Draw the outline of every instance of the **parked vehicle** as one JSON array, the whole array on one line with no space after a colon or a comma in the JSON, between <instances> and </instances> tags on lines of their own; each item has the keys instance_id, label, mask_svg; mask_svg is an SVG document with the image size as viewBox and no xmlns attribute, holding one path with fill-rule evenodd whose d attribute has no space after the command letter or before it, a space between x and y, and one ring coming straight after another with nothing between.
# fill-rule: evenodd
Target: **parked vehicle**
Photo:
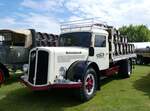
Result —
<instances>
[{"instance_id":1,"label":"parked vehicle","mask_svg":"<svg viewBox=\"0 0 150 111\"><path fill-rule=\"evenodd\" d=\"M135 51L137 54L137 56L136 63L142 65L143 64L147 64L145 65L150 64L150 47L146 47L146 48L135 49L137 50Z\"/></svg>"},{"instance_id":2,"label":"parked vehicle","mask_svg":"<svg viewBox=\"0 0 150 111\"><path fill-rule=\"evenodd\" d=\"M79 94L78 95L82 101L86 101L90 99L95 95L96 91L100 89L101 79L105 78L117 73L123 77L130 77L132 70L132 58L136 57L136 54L134 52L134 45L127 43L127 38L120 35L119 31L112 27L105 24L93 21L76 21L74 22L68 22L61 25L61 32L59 40L59 47L38 47L34 48L30 51L29 62L29 70L25 75L21 77L21 80L25 85L33 90L47 90L50 88L77 88Z\"/></svg>"},{"instance_id":3,"label":"parked vehicle","mask_svg":"<svg viewBox=\"0 0 150 111\"><path fill-rule=\"evenodd\" d=\"M9 79L9 69L11 69L14 71L17 69L22 69L23 64L27 64L28 62L29 52L31 48L39 46L53 46L57 45L57 41L58 37L57 35L44 33L37 32L34 30L33 29L29 30L13 30L7 29L9 30L0 30L0 84L4 82L8 77Z\"/></svg>"}]
</instances>

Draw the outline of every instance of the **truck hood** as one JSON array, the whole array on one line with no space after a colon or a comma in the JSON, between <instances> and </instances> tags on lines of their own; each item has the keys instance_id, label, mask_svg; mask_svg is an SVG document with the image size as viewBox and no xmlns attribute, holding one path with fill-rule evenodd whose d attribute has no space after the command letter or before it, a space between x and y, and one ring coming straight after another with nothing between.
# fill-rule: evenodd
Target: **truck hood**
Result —
<instances>
[{"instance_id":1,"label":"truck hood","mask_svg":"<svg viewBox=\"0 0 150 111\"><path fill-rule=\"evenodd\" d=\"M88 48L73 47L55 47L53 48L52 48L54 52L55 56L55 60L57 60L54 62L59 63L72 63L76 61L82 60L86 60L88 56Z\"/></svg>"},{"instance_id":2,"label":"truck hood","mask_svg":"<svg viewBox=\"0 0 150 111\"><path fill-rule=\"evenodd\" d=\"M31 50L37 50L35 49L47 51L49 54L49 72L48 70L49 74L48 79L50 83L52 83L58 78L56 77L60 77L61 73L60 73L62 69L66 71L68 70L71 65L77 61L87 61L88 57L88 48L74 47L37 47L39 48L35 48Z\"/></svg>"},{"instance_id":3,"label":"truck hood","mask_svg":"<svg viewBox=\"0 0 150 111\"><path fill-rule=\"evenodd\" d=\"M89 48L75 47L38 47L33 49L30 51L37 49L37 48L40 49L46 50L56 54L67 55L87 55L88 57L88 52L89 54L88 49Z\"/></svg>"},{"instance_id":4,"label":"truck hood","mask_svg":"<svg viewBox=\"0 0 150 111\"><path fill-rule=\"evenodd\" d=\"M74 47L51 47L50 49L54 51L56 53L66 54L69 55L69 54L71 55L75 55L86 54L84 53L88 54L88 48Z\"/></svg>"}]
</instances>

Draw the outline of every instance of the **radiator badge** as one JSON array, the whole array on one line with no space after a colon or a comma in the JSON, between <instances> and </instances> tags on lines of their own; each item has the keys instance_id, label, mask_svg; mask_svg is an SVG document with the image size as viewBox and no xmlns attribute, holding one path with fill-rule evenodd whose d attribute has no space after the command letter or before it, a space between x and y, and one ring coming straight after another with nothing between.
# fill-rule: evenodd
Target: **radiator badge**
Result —
<instances>
[{"instance_id":1,"label":"radiator badge","mask_svg":"<svg viewBox=\"0 0 150 111\"><path fill-rule=\"evenodd\" d=\"M83 54L80 52L66 52L66 54Z\"/></svg>"}]
</instances>

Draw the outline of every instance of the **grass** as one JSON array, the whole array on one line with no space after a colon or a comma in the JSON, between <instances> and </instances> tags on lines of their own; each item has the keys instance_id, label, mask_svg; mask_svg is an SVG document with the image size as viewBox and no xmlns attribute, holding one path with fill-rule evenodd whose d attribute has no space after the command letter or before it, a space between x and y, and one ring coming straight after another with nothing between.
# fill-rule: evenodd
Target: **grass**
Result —
<instances>
[{"instance_id":1,"label":"grass","mask_svg":"<svg viewBox=\"0 0 150 111\"><path fill-rule=\"evenodd\" d=\"M91 100L87 102L83 103L79 102L73 95L73 91L71 90L54 90L42 92L37 93L33 92L19 83L15 78L0 88L0 111L150 111L150 66L135 66L135 68L131 77L132 78L124 79L120 79L116 77L111 78L104 80L101 89L101 91L97 91L97 93L95 97Z\"/></svg>"}]
</instances>

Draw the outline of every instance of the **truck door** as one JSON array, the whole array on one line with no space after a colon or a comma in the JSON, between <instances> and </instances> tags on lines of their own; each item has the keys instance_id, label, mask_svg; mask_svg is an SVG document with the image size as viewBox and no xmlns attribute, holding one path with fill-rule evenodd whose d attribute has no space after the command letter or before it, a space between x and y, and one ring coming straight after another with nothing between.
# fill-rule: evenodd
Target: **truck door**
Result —
<instances>
[{"instance_id":1,"label":"truck door","mask_svg":"<svg viewBox=\"0 0 150 111\"><path fill-rule=\"evenodd\" d=\"M7 61L8 63L13 64L20 64L27 63L28 59L29 49L27 48L25 48L25 44L26 38L24 35L17 34L13 36L12 37L12 41L11 45L7 54L7 59L8 57Z\"/></svg>"},{"instance_id":2,"label":"truck door","mask_svg":"<svg viewBox=\"0 0 150 111\"><path fill-rule=\"evenodd\" d=\"M21 64L19 65L23 64L28 63L28 59L29 49L27 48L22 47L24 46L11 46L7 54L7 59L8 57L7 62L7 63L12 64L19 64L17 65Z\"/></svg>"},{"instance_id":3,"label":"truck door","mask_svg":"<svg viewBox=\"0 0 150 111\"><path fill-rule=\"evenodd\" d=\"M108 36L104 34L95 34L94 50L94 60L98 65L100 70L103 70L109 68L109 53L108 40Z\"/></svg>"},{"instance_id":4,"label":"truck door","mask_svg":"<svg viewBox=\"0 0 150 111\"><path fill-rule=\"evenodd\" d=\"M7 30L1 30L0 33L0 62L4 64L11 65L17 65L25 63L27 63L28 59L28 57L29 49L27 48L25 48L25 44L26 36L22 34L15 33L11 31Z\"/></svg>"}]
</instances>

